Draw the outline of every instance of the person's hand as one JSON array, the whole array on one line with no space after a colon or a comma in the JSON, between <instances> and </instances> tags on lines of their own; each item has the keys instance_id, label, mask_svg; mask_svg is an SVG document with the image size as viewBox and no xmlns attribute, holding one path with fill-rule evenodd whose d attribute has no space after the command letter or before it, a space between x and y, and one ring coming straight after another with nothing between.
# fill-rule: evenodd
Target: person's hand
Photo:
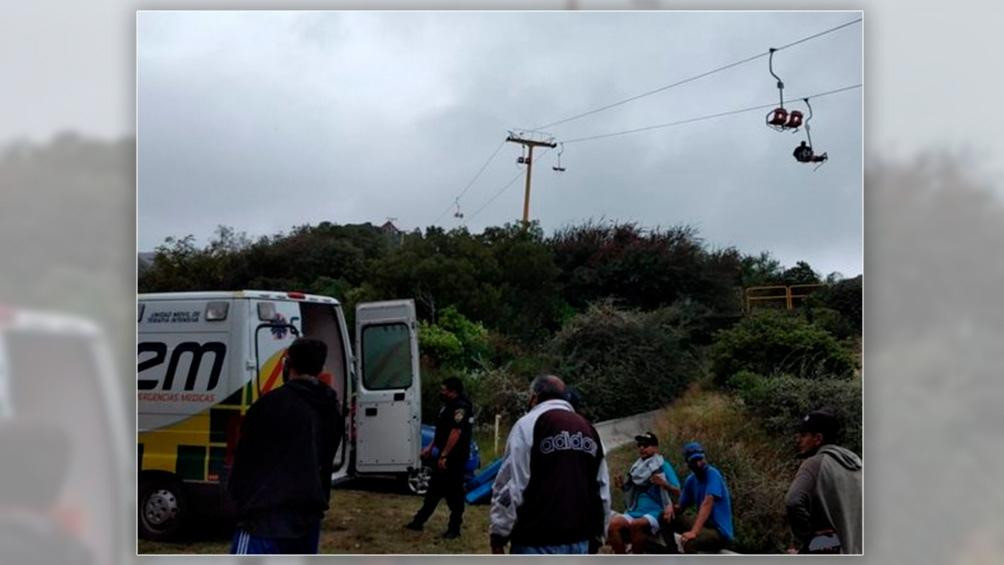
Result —
<instances>
[{"instance_id":1,"label":"person's hand","mask_svg":"<svg viewBox=\"0 0 1004 565\"><path fill-rule=\"evenodd\" d=\"M665 507L663 511L662 516L663 520L667 523L671 522L674 516L674 507L670 504Z\"/></svg>"},{"instance_id":2,"label":"person's hand","mask_svg":"<svg viewBox=\"0 0 1004 565\"><path fill-rule=\"evenodd\" d=\"M793 546L789 546L786 551L787 554L796 555L798 554L798 549Z\"/></svg>"},{"instance_id":3,"label":"person's hand","mask_svg":"<svg viewBox=\"0 0 1004 565\"><path fill-rule=\"evenodd\" d=\"M447 467L447 459L445 455L440 457L437 463L438 470L445 471Z\"/></svg>"},{"instance_id":4,"label":"person's hand","mask_svg":"<svg viewBox=\"0 0 1004 565\"><path fill-rule=\"evenodd\" d=\"M652 475L651 480L652 483L664 488L670 486L662 473Z\"/></svg>"},{"instance_id":5,"label":"person's hand","mask_svg":"<svg viewBox=\"0 0 1004 565\"><path fill-rule=\"evenodd\" d=\"M430 444L421 450L420 455L420 459L425 459L429 458L431 453L432 445Z\"/></svg>"},{"instance_id":6,"label":"person's hand","mask_svg":"<svg viewBox=\"0 0 1004 565\"><path fill-rule=\"evenodd\" d=\"M696 539L697 535L694 531L689 531L681 534L681 544L685 544L694 539Z\"/></svg>"}]
</instances>

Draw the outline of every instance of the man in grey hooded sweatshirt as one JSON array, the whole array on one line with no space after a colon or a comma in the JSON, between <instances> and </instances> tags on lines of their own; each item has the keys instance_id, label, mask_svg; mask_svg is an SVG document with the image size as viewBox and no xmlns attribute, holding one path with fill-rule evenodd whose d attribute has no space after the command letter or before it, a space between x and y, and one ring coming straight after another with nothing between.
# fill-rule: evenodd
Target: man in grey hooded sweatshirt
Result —
<instances>
[{"instance_id":1,"label":"man in grey hooded sweatshirt","mask_svg":"<svg viewBox=\"0 0 1004 565\"><path fill-rule=\"evenodd\" d=\"M834 444L839 432L838 420L832 410L824 408L808 413L801 421L797 442L798 451L803 461L786 495L787 518L794 535L800 544L799 553L827 553L862 554L862 460L857 454Z\"/></svg>"}]
</instances>

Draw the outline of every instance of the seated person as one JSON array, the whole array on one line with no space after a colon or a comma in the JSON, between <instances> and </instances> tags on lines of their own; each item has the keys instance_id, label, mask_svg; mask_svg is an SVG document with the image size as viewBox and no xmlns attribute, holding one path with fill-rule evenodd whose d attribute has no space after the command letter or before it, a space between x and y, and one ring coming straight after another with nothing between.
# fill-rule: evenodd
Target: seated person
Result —
<instances>
[{"instance_id":1,"label":"seated person","mask_svg":"<svg viewBox=\"0 0 1004 565\"><path fill-rule=\"evenodd\" d=\"M811 146L807 145L806 141L802 141L799 146L797 146L793 152L793 156L800 162L807 163L825 162L828 157L826 153L819 155L815 155Z\"/></svg>"},{"instance_id":2,"label":"seated person","mask_svg":"<svg viewBox=\"0 0 1004 565\"><path fill-rule=\"evenodd\" d=\"M679 502L676 506L667 507L660 518L663 523L663 537L671 550L681 548L686 553L695 553L700 552L717 553L734 539L731 510L731 499L725 480L717 469L706 462L704 448L697 442L690 442L684 446L684 458L692 472L685 481ZM696 517L684 516L682 512L692 505L697 511ZM674 532L680 534L680 546L675 543Z\"/></svg>"},{"instance_id":3,"label":"seated person","mask_svg":"<svg viewBox=\"0 0 1004 565\"><path fill-rule=\"evenodd\" d=\"M607 540L614 552L620 554L626 553L626 542L623 532L628 531L632 553L643 553L649 534L656 534L659 530L659 516L666 507L672 504L671 496L678 497L680 493L680 483L673 469L658 452L658 438L651 431L635 437L639 451L639 457L625 476L615 477L615 485L625 490L626 510L625 514L613 513L608 529Z\"/></svg>"}]
</instances>

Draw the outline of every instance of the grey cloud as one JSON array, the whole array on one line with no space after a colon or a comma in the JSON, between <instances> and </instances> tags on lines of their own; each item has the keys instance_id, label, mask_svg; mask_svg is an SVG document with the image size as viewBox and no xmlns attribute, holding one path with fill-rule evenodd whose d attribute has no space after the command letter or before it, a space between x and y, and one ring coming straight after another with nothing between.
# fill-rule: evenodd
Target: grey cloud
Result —
<instances>
[{"instance_id":1,"label":"grey cloud","mask_svg":"<svg viewBox=\"0 0 1004 565\"><path fill-rule=\"evenodd\" d=\"M438 219L510 128L533 127L629 96L852 19L856 13L755 14L367 13L149 13L139 18L139 114L140 248L149 249L170 235L196 234L203 242L220 222L257 235L309 221L362 222L394 216L404 228L425 227ZM774 251L786 263L805 258L822 271L860 272L860 262L860 139L858 93L817 101L817 147L825 147L835 159L814 175L789 156L799 137L771 132L762 125L762 112L567 146L562 156L568 172L558 178L550 169L557 152L539 157L530 212L548 231L581 219L603 217L655 227L683 223L697 224L710 245ZM560 140L624 130L769 102L776 94L764 60L549 130ZM853 28L781 53L790 93L806 94L861 82L860 29ZM483 207L518 171L513 162L519 149L508 145L463 198L460 207L470 215ZM521 212L521 180L468 221L473 230L518 219ZM438 223L455 225L451 214Z\"/></svg>"}]
</instances>

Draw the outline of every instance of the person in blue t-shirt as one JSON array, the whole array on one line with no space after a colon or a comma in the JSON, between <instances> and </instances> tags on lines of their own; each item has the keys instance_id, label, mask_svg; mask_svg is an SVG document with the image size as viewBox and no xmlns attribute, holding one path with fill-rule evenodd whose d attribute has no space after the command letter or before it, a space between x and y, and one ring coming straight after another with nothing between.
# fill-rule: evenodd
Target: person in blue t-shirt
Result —
<instances>
[{"instance_id":1,"label":"person in blue t-shirt","mask_svg":"<svg viewBox=\"0 0 1004 565\"><path fill-rule=\"evenodd\" d=\"M626 531L629 538L632 553L643 553L649 535L658 533L660 527L659 516L667 506L671 507L673 498L678 498L680 494L680 485L678 477L672 467L658 452L658 438L654 433L648 432L635 437L639 452L639 457L625 475L615 477L615 484L625 492L627 510L622 514L613 512L607 532L607 541L615 553L620 554L626 553L627 548Z\"/></svg>"},{"instance_id":2,"label":"person in blue t-shirt","mask_svg":"<svg viewBox=\"0 0 1004 565\"><path fill-rule=\"evenodd\" d=\"M699 442L690 442L684 446L684 458L692 473L686 478L678 505L666 508L661 517L664 524L663 537L671 549L678 547L672 536L673 532L680 534L680 544L685 553L710 552L718 552L734 540L730 495L724 479L718 469L707 463L704 449ZM684 516L682 512L692 505L698 511L695 517Z\"/></svg>"}]
</instances>

